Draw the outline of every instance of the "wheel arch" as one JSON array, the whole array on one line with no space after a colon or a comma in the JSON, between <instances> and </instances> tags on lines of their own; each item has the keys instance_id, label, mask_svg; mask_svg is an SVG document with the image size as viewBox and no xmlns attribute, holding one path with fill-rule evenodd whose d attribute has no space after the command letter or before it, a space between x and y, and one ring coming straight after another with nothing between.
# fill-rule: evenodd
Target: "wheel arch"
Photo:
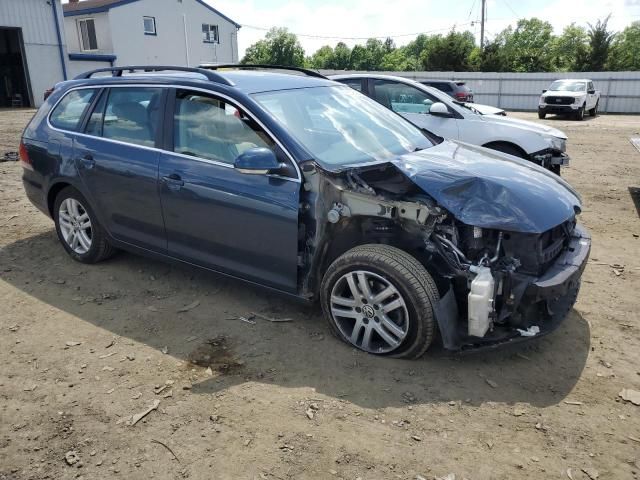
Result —
<instances>
[{"instance_id":1,"label":"wheel arch","mask_svg":"<svg viewBox=\"0 0 640 480\"><path fill-rule=\"evenodd\" d=\"M513 142L509 141L501 140L496 141L492 141L487 143L483 145L483 147L495 150L499 149L495 147L498 147L502 145L508 147L512 148L519 152L521 158L525 159L529 159L529 156L525 150L519 145Z\"/></svg>"}]
</instances>

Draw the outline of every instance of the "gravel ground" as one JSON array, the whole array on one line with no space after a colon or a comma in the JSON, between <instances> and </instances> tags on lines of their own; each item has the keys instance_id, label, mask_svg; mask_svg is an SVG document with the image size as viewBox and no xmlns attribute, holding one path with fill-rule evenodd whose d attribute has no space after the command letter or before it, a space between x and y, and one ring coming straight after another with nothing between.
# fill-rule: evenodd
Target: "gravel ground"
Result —
<instances>
[{"instance_id":1,"label":"gravel ground","mask_svg":"<svg viewBox=\"0 0 640 480\"><path fill-rule=\"evenodd\" d=\"M123 253L102 264L90 267L72 261L57 242L51 221L29 204L21 187L21 167L16 163L0 163L0 468L0 479L144 478L261 479L337 478L350 479L430 479L455 474L457 479L640 479L640 407L619 399L622 388L640 390L640 243L639 196L634 204L631 193L640 186L640 153L629 143L629 136L640 136L640 116L603 116L580 123L550 118L543 122L565 130L573 163L564 176L584 195L582 221L593 234L593 250L576 307L557 333L517 348L465 356L450 355L435 347L418 362L382 359L357 352L332 338L318 310L236 281ZM17 149L20 133L33 111L0 111L0 152ZM256 317L253 324L237 319L253 312L292 322L274 323ZM132 427L132 417L159 403L156 408ZM513 117L535 119L532 113L514 113Z\"/></svg>"}]
</instances>

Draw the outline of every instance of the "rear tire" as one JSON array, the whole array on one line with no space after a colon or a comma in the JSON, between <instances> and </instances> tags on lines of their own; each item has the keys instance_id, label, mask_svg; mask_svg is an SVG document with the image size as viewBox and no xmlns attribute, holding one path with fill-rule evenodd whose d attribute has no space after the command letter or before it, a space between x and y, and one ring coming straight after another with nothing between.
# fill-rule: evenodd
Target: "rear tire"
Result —
<instances>
[{"instance_id":1,"label":"rear tire","mask_svg":"<svg viewBox=\"0 0 640 480\"><path fill-rule=\"evenodd\" d=\"M401 358L419 358L427 349L433 341L436 328L434 308L439 298L438 290L432 278L421 263L407 252L388 245L368 244L353 248L335 260L327 270L321 283L320 296L323 312L333 332L337 337L359 349L370 353Z\"/></svg>"},{"instance_id":2,"label":"rear tire","mask_svg":"<svg viewBox=\"0 0 640 480\"><path fill-rule=\"evenodd\" d=\"M58 193L54 203L54 219L57 235L63 247L72 258L80 262L90 264L96 263L111 257L116 251L109 242L105 231L99 223L95 214L86 198L77 190L72 187L66 187Z\"/></svg>"}]
</instances>

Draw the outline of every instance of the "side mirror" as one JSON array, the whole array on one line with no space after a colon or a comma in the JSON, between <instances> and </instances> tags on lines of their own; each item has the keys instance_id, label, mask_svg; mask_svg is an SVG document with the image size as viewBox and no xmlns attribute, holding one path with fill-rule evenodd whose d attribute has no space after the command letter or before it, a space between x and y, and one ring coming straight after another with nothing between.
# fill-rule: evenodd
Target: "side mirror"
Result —
<instances>
[{"instance_id":1,"label":"side mirror","mask_svg":"<svg viewBox=\"0 0 640 480\"><path fill-rule=\"evenodd\" d=\"M595 94L596 92L596 90L591 89L593 90L588 90L588 94Z\"/></svg>"},{"instance_id":2,"label":"side mirror","mask_svg":"<svg viewBox=\"0 0 640 480\"><path fill-rule=\"evenodd\" d=\"M281 167L274 153L270 149L261 147L262 148L251 148L243 152L235 159L234 168L240 172L246 174L267 174Z\"/></svg>"},{"instance_id":3,"label":"side mirror","mask_svg":"<svg viewBox=\"0 0 640 480\"><path fill-rule=\"evenodd\" d=\"M437 102L432 104L430 109L428 113L435 116L444 117L450 117L452 116L447 107L444 103L440 102Z\"/></svg>"},{"instance_id":4,"label":"side mirror","mask_svg":"<svg viewBox=\"0 0 640 480\"><path fill-rule=\"evenodd\" d=\"M542 93L546 93L548 90L547 89L543 89L542 92Z\"/></svg>"}]
</instances>

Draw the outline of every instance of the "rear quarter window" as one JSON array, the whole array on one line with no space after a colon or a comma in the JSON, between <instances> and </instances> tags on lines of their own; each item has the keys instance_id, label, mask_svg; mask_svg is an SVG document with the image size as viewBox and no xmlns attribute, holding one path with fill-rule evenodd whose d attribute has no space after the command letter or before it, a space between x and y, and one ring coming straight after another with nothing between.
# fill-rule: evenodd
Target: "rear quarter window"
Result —
<instances>
[{"instance_id":1,"label":"rear quarter window","mask_svg":"<svg viewBox=\"0 0 640 480\"><path fill-rule=\"evenodd\" d=\"M76 131L79 129L81 120L85 112L91 103L98 89L82 89L80 90L74 90L66 94L60 102L54 108L49 118L51 125L57 128L65 130Z\"/></svg>"}]
</instances>

